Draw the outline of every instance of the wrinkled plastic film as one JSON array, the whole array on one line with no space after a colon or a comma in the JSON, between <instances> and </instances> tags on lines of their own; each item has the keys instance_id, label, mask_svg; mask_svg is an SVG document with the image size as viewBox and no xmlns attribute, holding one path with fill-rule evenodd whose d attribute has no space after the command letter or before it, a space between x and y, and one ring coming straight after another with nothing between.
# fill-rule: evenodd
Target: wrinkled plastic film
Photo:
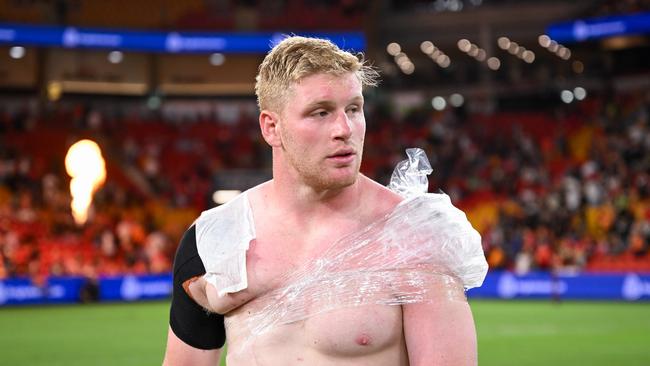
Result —
<instances>
[{"instance_id":1,"label":"wrinkled plastic film","mask_svg":"<svg viewBox=\"0 0 650 366\"><path fill-rule=\"evenodd\" d=\"M388 188L405 198L409 198L426 193L428 190L428 180L427 176L433 172L432 168L423 149L415 148L411 148L406 150L408 158L398 163L392 174Z\"/></svg>"},{"instance_id":2,"label":"wrinkled plastic film","mask_svg":"<svg viewBox=\"0 0 650 366\"><path fill-rule=\"evenodd\" d=\"M425 194L428 184L426 177L432 170L423 151L419 149L408 149L409 159L399 164L389 186L408 198L397 206L392 212L361 230L346 236L337 241L316 259L298 271L287 275L281 281L284 285L258 298L247 304L247 315L238 327L245 327L249 338L236 349L242 350L255 338L278 326L303 320L315 315L342 308L370 305L399 305L440 301L466 301L463 290L480 286L488 270L478 232L471 226L464 213L452 205L447 194Z\"/></svg>"}]
</instances>

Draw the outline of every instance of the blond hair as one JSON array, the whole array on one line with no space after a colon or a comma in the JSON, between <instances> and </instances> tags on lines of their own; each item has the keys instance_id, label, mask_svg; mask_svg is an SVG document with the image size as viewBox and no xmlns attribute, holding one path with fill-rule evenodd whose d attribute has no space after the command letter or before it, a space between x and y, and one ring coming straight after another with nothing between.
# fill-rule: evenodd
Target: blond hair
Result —
<instances>
[{"instance_id":1,"label":"blond hair","mask_svg":"<svg viewBox=\"0 0 650 366\"><path fill-rule=\"evenodd\" d=\"M275 46L266 56L260 66L256 80L255 91L260 111L265 109L280 112L283 108L292 84L305 77L319 73L325 73L339 76L349 72L354 73L364 86L377 86L378 74L376 70L370 66L365 64L362 54L354 55L349 52L342 50L329 40L296 36L286 38Z\"/></svg>"}]
</instances>

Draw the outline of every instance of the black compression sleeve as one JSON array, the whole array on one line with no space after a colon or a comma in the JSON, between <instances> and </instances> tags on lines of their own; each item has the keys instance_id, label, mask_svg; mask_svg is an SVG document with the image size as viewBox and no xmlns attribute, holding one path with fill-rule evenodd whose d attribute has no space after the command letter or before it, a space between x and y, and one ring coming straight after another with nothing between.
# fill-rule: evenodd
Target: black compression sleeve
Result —
<instances>
[{"instance_id":1,"label":"black compression sleeve","mask_svg":"<svg viewBox=\"0 0 650 366\"><path fill-rule=\"evenodd\" d=\"M186 232L181 240L173 265L173 284L172 301L170 313L170 326L176 336L190 346L201 349L214 349L221 348L226 341L223 315L208 312L190 298L181 285L190 278L205 274L205 269L197 251L195 227L191 226Z\"/></svg>"}]
</instances>

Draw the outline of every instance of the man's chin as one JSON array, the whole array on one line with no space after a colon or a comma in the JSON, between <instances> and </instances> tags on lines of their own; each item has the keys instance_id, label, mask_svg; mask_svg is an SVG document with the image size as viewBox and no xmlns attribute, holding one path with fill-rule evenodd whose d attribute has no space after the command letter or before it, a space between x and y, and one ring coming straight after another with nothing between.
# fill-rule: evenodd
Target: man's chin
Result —
<instances>
[{"instance_id":1,"label":"man's chin","mask_svg":"<svg viewBox=\"0 0 650 366\"><path fill-rule=\"evenodd\" d=\"M344 175L326 177L319 179L316 185L319 190L337 190L342 189L348 187L352 185L356 182L358 178L359 172L357 172Z\"/></svg>"}]
</instances>

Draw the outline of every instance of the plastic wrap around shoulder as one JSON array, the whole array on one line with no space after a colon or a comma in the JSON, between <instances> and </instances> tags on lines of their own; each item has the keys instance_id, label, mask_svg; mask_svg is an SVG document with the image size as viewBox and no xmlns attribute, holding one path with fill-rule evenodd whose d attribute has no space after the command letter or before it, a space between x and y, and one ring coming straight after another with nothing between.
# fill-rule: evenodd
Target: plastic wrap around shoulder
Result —
<instances>
[{"instance_id":1,"label":"plastic wrap around shoulder","mask_svg":"<svg viewBox=\"0 0 650 366\"><path fill-rule=\"evenodd\" d=\"M316 260L307 264L300 270L286 275L281 281L284 285L249 303L250 316L246 319L251 335L263 333L276 325L285 324L338 308L368 304L396 305L440 300L441 291L447 289L448 299L457 299L459 290L481 286L487 272L487 265L482 248L480 235L471 225L462 211L453 206L447 195L426 193L428 186L427 175L433 171L422 149L407 149L408 159L399 163L392 176L389 188L406 198L392 212L359 231L348 235L335 242ZM245 192L227 204L203 213L197 221L197 247L207 272L205 277L217 290L220 296L246 288L246 251L255 234L251 208Z\"/></svg>"},{"instance_id":2,"label":"plastic wrap around shoulder","mask_svg":"<svg viewBox=\"0 0 650 366\"><path fill-rule=\"evenodd\" d=\"M391 187L397 187L407 198L395 207L393 211L363 229L348 235L335 242L316 260L306 264L302 269L286 275L281 281L284 285L250 302L247 309L248 315L241 326L245 326L250 335L249 340L277 326L303 320L318 314L342 308L366 305L401 305L415 303L442 301L466 301L462 290L480 286L485 278L488 268L482 248L480 235L471 225L462 211L453 206L448 195L425 193L427 188L426 175L432 170L423 152L418 149L408 149L409 160L398 166L391 182Z\"/></svg>"},{"instance_id":3,"label":"plastic wrap around shoulder","mask_svg":"<svg viewBox=\"0 0 650 366\"><path fill-rule=\"evenodd\" d=\"M247 288L246 254L251 240L255 239L255 230L252 212L246 191L225 204L203 212L195 222L196 232L197 250L206 270L205 280L216 288L219 296L240 291Z\"/></svg>"}]
</instances>

